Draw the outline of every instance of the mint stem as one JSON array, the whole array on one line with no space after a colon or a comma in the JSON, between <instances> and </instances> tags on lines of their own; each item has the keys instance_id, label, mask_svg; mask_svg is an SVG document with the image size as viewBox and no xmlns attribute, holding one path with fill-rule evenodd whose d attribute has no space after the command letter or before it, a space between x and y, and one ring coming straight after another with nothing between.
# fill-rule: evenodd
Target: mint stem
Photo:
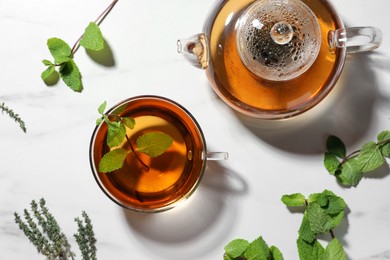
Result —
<instances>
[{"instance_id":1,"label":"mint stem","mask_svg":"<svg viewBox=\"0 0 390 260\"><path fill-rule=\"evenodd\" d=\"M351 158L355 156L359 156L358 155L361 151L362 150L357 150L353 152L347 156L341 161L341 165L342 165L346 162ZM384 140L380 142L376 143L377 146L389 144L387 143L390 143L390 139L385 139L387 140Z\"/></svg>"},{"instance_id":2,"label":"mint stem","mask_svg":"<svg viewBox=\"0 0 390 260\"><path fill-rule=\"evenodd\" d=\"M94 22L98 25L99 25L103 22L107 15L108 15L119 0L114 0L96 19ZM84 35L83 33L78 39L76 42L73 46L71 50L72 57L75 53L76 53L79 48L81 40Z\"/></svg>"},{"instance_id":3,"label":"mint stem","mask_svg":"<svg viewBox=\"0 0 390 260\"><path fill-rule=\"evenodd\" d=\"M151 170L150 169L142 160L137 154L130 141L129 136L128 138L127 133L125 136L128 143L132 152L138 161L144 166L147 171Z\"/></svg>"}]
</instances>

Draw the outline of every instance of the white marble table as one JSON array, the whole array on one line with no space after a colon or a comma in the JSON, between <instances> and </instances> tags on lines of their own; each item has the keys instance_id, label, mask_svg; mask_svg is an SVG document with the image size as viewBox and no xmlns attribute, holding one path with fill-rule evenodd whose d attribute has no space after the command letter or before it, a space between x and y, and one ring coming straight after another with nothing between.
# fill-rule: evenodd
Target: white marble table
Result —
<instances>
[{"instance_id":1,"label":"white marble table","mask_svg":"<svg viewBox=\"0 0 390 260\"><path fill-rule=\"evenodd\" d=\"M325 139L328 134L335 134L345 141L350 152L375 138L379 131L390 128L390 0L334 0L348 26L369 25L380 27L385 35L381 48L373 53L350 56L335 91L319 106L305 116L274 126L247 125L213 93L203 72L188 65L176 51L176 40L200 32L212 1L165 0L120 1L101 26L114 58L114 66L103 66L93 62L82 49L76 54L75 59L83 75L84 91L80 94L74 93L62 83L52 87L45 87L39 76L44 67L40 60L51 57L46 47L46 40L51 37L59 37L73 44L89 22L96 17L111 1L76 0L62 1L45 0L35 1L0 0L0 76L0 100L20 114L28 126L26 135L5 115L0 115L0 259L44 259L28 241L13 222L13 211L21 212L34 199L45 198L49 207L70 239L74 250L78 252L77 246L71 235L77 230L73 219L86 209L92 219L96 233L99 259L222 259L223 249L227 242L237 237L253 240L261 235L270 244L279 247L286 259L298 259L296 240L302 214L290 212L280 201L281 195L299 192L307 195L328 189L343 197L348 205L348 213L341 226L335 229L335 236L341 240L350 259L390 259L390 177L388 168L384 168L363 179L357 188L344 189L325 170L322 163ZM210 163L199 189L185 204L168 212L152 215L129 212L112 203L99 189L90 170L88 152L90 138L97 116L96 108L104 99L111 105L125 98L143 94L163 95L175 100L192 112L202 127L210 150L230 152L229 161Z\"/></svg>"}]
</instances>

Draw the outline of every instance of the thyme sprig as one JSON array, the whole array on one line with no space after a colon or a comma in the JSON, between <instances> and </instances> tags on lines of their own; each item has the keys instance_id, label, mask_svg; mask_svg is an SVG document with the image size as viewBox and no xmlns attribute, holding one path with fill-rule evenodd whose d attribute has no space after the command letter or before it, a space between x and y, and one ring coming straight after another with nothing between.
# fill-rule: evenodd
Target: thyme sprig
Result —
<instances>
[{"instance_id":1,"label":"thyme sprig","mask_svg":"<svg viewBox=\"0 0 390 260\"><path fill-rule=\"evenodd\" d=\"M1 104L0 102L0 109L3 114L6 113L12 119L17 123L18 123L23 132L25 132L25 134L27 130L25 124L25 123L18 114L14 112L11 108L7 107L3 101Z\"/></svg>"},{"instance_id":2,"label":"thyme sprig","mask_svg":"<svg viewBox=\"0 0 390 260\"><path fill-rule=\"evenodd\" d=\"M38 203L33 199L31 203L31 212L24 208L23 214L24 220L18 213L14 212L15 222L30 241L36 248L39 253L45 256L50 260L75 260L75 253L71 250L71 246L66 236L62 231L58 223L46 206L46 202L42 197ZM96 260L96 252L97 250L95 245L96 241L90 218L84 210L82 213L82 219L76 217L75 221L78 225L78 232L74 236L82 254L82 260Z\"/></svg>"}]
</instances>

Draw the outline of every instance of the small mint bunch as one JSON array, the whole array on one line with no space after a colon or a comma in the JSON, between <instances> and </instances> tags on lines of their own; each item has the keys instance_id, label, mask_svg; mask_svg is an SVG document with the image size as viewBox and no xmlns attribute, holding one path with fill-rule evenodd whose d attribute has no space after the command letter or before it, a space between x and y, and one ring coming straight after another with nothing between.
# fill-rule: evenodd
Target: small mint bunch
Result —
<instances>
[{"instance_id":1,"label":"small mint bunch","mask_svg":"<svg viewBox=\"0 0 390 260\"><path fill-rule=\"evenodd\" d=\"M277 247L273 246L269 247L261 236L250 243L244 239L235 239L228 243L224 248L225 252L224 256L224 260L279 260L283 260L283 255Z\"/></svg>"},{"instance_id":2,"label":"small mint bunch","mask_svg":"<svg viewBox=\"0 0 390 260\"><path fill-rule=\"evenodd\" d=\"M311 194L307 199L303 194L298 193L282 196L281 201L288 207L304 207L304 213L301 225L298 232L299 236L297 240L298 253L301 260L310 260L314 259L327 260L346 260L346 255L342 246L339 241L335 238L332 230L340 224L344 216L344 211L347 205L343 199L327 189L321 193ZM325 249L317 240L318 235L331 233L332 240L329 243Z\"/></svg>"},{"instance_id":3,"label":"small mint bunch","mask_svg":"<svg viewBox=\"0 0 390 260\"><path fill-rule=\"evenodd\" d=\"M64 40L57 38L50 38L47 42L48 49L55 61L50 61L46 59L42 61L45 66L47 66L46 70L42 72L41 77L44 82L48 85L53 85L61 78L66 85L76 92L81 92L83 88L81 76L79 69L74 60L74 54L78 47L77 43L72 49ZM101 51L104 47L104 40L99 26L92 21L85 30L85 31L79 42L79 44L88 50Z\"/></svg>"},{"instance_id":4,"label":"small mint bunch","mask_svg":"<svg viewBox=\"0 0 390 260\"><path fill-rule=\"evenodd\" d=\"M369 142L363 145L361 149L352 153L347 156L345 144L337 136L329 136L326 144L327 150L324 156L324 163L325 167L331 175L334 175L340 183L345 186L357 186L364 175L364 173L371 172L377 169L386 163L385 157L390 158L390 131L382 131L377 137L377 142Z\"/></svg>"},{"instance_id":5,"label":"small mint bunch","mask_svg":"<svg viewBox=\"0 0 390 260\"><path fill-rule=\"evenodd\" d=\"M98 111L102 117L96 120L96 124L106 123L108 126L107 136L106 141L109 148L112 148L110 152L106 153L101 160L99 164L99 172L105 173L114 171L122 168L127 156L132 153L139 162L149 171L149 167L138 157L136 152L144 153L151 157L157 157L163 154L173 143L173 139L167 134L160 132L149 132L139 136L136 140L136 146L134 148L126 132L128 128L130 130L134 129L136 123L134 119L130 117L122 117L115 113L106 115L104 112L108 103L104 102L99 106ZM122 148L118 148L123 142L127 142L130 148L129 150Z\"/></svg>"}]
</instances>

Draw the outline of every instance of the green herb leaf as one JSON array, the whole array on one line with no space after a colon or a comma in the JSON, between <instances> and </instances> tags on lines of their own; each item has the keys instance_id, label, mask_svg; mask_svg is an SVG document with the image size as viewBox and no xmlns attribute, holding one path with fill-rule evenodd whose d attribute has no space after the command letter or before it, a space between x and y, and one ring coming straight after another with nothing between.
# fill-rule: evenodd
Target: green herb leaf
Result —
<instances>
[{"instance_id":1,"label":"green herb leaf","mask_svg":"<svg viewBox=\"0 0 390 260\"><path fill-rule=\"evenodd\" d=\"M305 196L299 193L294 193L296 194L287 195L283 195L281 199L284 204L289 207L297 207L304 206L306 202Z\"/></svg>"},{"instance_id":2,"label":"green herb leaf","mask_svg":"<svg viewBox=\"0 0 390 260\"><path fill-rule=\"evenodd\" d=\"M379 145L381 152L384 157L390 157L390 131L383 131L377 136L378 142L383 142L387 141L387 142L381 145Z\"/></svg>"},{"instance_id":3,"label":"green herb leaf","mask_svg":"<svg viewBox=\"0 0 390 260\"><path fill-rule=\"evenodd\" d=\"M313 232L317 234L320 233L324 233L329 232L332 226L332 223L331 218L320 205L316 203L312 203L311 205L310 203L306 211L307 215L307 218L310 224L310 228Z\"/></svg>"},{"instance_id":4,"label":"green herb leaf","mask_svg":"<svg viewBox=\"0 0 390 260\"><path fill-rule=\"evenodd\" d=\"M160 155L166 151L171 145L173 141L173 139L168 135L164 133L156 132L151 132L140 136L136 141L137 147L137 151L144 153L152 157L156 157Z\"/></svg>"},{"instance_id":5,"label":"green herb leaf","mask_svg":"<svg viewBox=\"0 0 390 260\"><path fill-rule=\"evenodd\" d=\"M98 108L98 110L99 114L103 115L105 110L106 110L107 103L105 100Z\"/></svg>"},{"instance_id":6,"label":"green herb leaf","mask_svg":"<svg viewBox=\"0 0 390 260\"><path fill-rule=\"evenodd\" d=\"M270 252L268 246L261 236L252 242L250 244L244 254L245 258L248 260L268 260L270 256Z\"/></svg>"},{"instance_id":7,"label":"green herb leaf","mask_svg":"<svg viewBox=\"0 0 390 260\"><path fill-rule=\"evenodd\" d=\"M114 171L123 167L124 162L128 153L128 151L124 149L120 148L119 148L109 152L104 155L99 164L99 171L103 173L110 172Z\"/></svg>"},{"instance_id":8,"label":"green herb leaf","mask_svg":"<svg viewBox=\"0 0 390 260\"><path fill-rule=\"evenodd\" d=\"M56 38L51 38L47 40L47 45L51 54L55 60L56 65L57 64L61 64L65 62L67 62L71 60L71 49L69 45L64 41L62 39Z\"/></svg>"},{"instance_id":9,"label":"green herb leaf","mask_svg":"<svg viewBox=\"0 0 390 260\"><path fill-rule=\"evenodd\" d=\"M305 210L301 225L298 232L300 237L304 240L309 243L312 243L315 239L317 234L313 232L311 228L310 227L310 223L308 219L307 213Z\"/></svg>"},{"instance_id":10,"label":"green herb leaf","mask_svg":"<svg viewBox=\"0 0 390 260\"><path fill-rule=\"evenodd\" d=\"M96 23L92 22L86 27L86 28L82 38L80 41L80 45L89 50L91 50L98 51L103 49L104 47L104 40L101 31L99 27Z\"/></svg>"},{"instance_id":11,"label":"green herb leaf","mask_svg":"<svg viewBox=\"0 0 390 260\"><path fill-rule=\"evenodd\" d=\"M103 118L98 118L96 121L96 125L99 125L103 122Z\"/></svg>"},{"instance_id":12,"label":"green herb leaf","mask_svg":"<svg viewBox=\"0 0 390 260\"><path fill-rule=\"evenodd\" d=\"M60 66L60 75L62 79L65 83L69 87L76 92L81 92L82 90L81 75L79 70L77 66L73 60L72 59L62 64L61 68Z\"/></svg>"},{"instance_id":13,"label":"green herb leaf","mask_svg":"<svg viewBox=\"0 0 390 260\"><path fill-rule=\"evenodd\" d=\"M122 120L124 124L127 128L132 129L134 128L136 123L134 119L130 117L123 117Z\"/></svg>"},{"instance_id":14,"label":"green herb leaf","mask_svg":"<svg viewBox=\"0 0 390 260\"><path fill-rule=\"evenodd\" d=\"M340 161L338 160L336 155L326 152L324 158L324 165L326 169L327 169L330 174L334 175L338 172L340 165Z\"/></svg>"},{"instance_id":15,"label":"green herb leaf","mask_svg":"<svg viewBox=\"0 0 390 260\"><path fill-rule=\"evenodd\" d=\"M276 247L275 246L271 246L269 249L269 250L271 254L272 260L282 260L284 259L282 254L280 250Z\"/></svg>"},{"instance_id":16,"label":"green herb leaf","mask_svg":"<svg viewBox=\"0 0 390 260\"><path fill-rule=\"evenodd\" d=\"M54 64L50 61L46 59L42 60L42 63L46 66L52 66L50 65L54 66Z\"/></svg>"},{"instance_id":17,"label":"green herb leaf","mask_svg":"<svg viewBox=\"0 0 390 260\"><path fill-rule=\"evenodd\" d=\"M119 146L124 140L126 136L126 129L124 125L119 122L109 122L108 126L107 141L107 145L111 148L117 146Z\"/></svg>"},{"instance_id":18,"label":"green herb leaf","mask_svg":"<svg viewBox=\"0 0 390 260\"><path fill-rule=\"evenodd\" d=\"M363 176L363 173L360 171L359 166L356 159L355 158L351 158L344 163L341 168L341 172L337 177L337 178L342 185L349 186L355 186L359 183Z\"/></svg>"},{"instance_id":19,"label":"green herb leaf","mask_svg":"<svg viewBox=\"0 0 390 260\"><path fill-rule=\"evenodd\" d=\"M55 67L53 65L49 65L46 70L42 72L41 77L43 81L45 81L51 77L52 77L55 72L56 74Z\"/></svg>"},{"instance_id":20,"label":"green herb leaf","mask_svg":"<svg viewBox=\"0 0 390 260\"><path fill-rule=\"evenodd\" d=\"M346 255L342 246L339 241L335 238L336 239L332 239L327 246L325 252L325 259L328 260L346 260Z\"/></svg>"},{"instance_id":21,"label":"green herb leaf","mask_svg":"<svg viewBox=\"0 0 390 260\"><path fill-rule=\"evenodd\" d=\"M332 154L340 158L345 158L346 154L346 148L343 142L337 137L332 135L328 137L326 145L328 153Z\"/></svg>"},{"instance_id":22,"label":"green herb leaf","mask_svg":"<svg viewBox=\"0 0 390 260\"><path fill-rule=\"evenodd\" d=\"M374 170L380 167L385 161L385 160L378 146L374 142L370 142L366 144L362 146L362 148L357 159L358 166L361 172L369 172Z\"/></svg>"},{"instance_id":23,"label":"green herb leaf","mask_svg":"<svg viewBox=\"0 0 390 260\"><path fill-rule=\"evenodd\" d=\"M242 256L247 249L249 245L249 243L247 240L241 239L235 239L228 243L224 248L226 254L230 257L234 259L235 258Z\"/></svg>"},{"instance_id":24,"label":"green herb leaf","mask_svg":"<svg viewBox=\"0 0 390 260\"><path fill-rule=\"evenodd\" d=\"M325 250L321 244L316 240L315 240L311 243L309 243L304 240L300 237L299 237L297 241L298 252L299 254L300 260L324 260L325 256Z\"/></svg>"}]
</instances>

